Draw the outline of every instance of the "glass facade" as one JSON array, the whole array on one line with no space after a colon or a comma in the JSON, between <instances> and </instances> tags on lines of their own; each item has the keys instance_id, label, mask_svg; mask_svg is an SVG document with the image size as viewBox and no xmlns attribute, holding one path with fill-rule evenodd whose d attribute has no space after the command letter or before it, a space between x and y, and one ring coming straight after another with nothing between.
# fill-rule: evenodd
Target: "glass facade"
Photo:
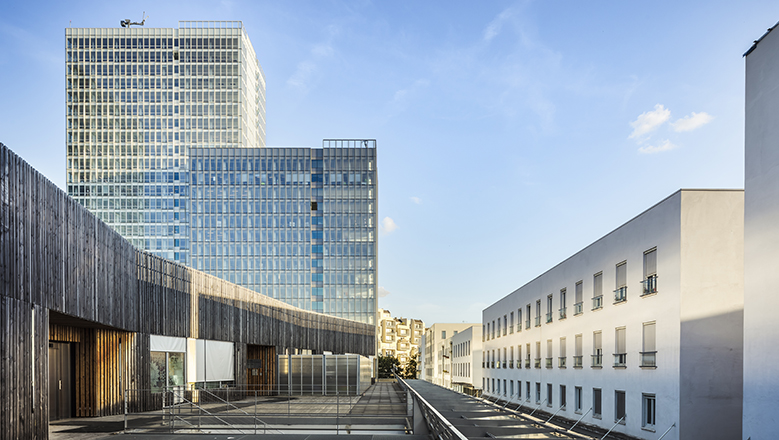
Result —
<instances>
[{"instance_id":1,"label":"glass facade","mask_svg":"<svg viewBox=\"0 0 779 440\"><path fill-rule=\"evenodd\" d=\"M223 278L298 307L374 324L377 301L376 250L377 222L376 148L374 140L324 140L322 148L265 148L265 78L241 22L180 22L179 28L66 28L66 96L67 192L139 248Z\"/></svg>"},{"instance_id":2,"label":"glass facade","mask_svg":"<svg viewBox=\"0 0 779 440\"><path fill-rule=\"evenodd\" d=\"M377 285L376 268L377 201L375 140L324 140L322 148L235 148L229 149L191 148L191 258L193 267L302 308L368 323L375 323Z\"/></svg>"}]
</instances>

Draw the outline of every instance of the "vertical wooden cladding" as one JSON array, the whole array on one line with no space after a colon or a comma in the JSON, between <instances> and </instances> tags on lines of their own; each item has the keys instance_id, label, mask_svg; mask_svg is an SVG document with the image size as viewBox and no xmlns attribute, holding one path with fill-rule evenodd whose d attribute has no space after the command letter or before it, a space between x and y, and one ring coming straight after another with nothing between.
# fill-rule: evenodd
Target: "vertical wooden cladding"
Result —
<instances>
[{"instance_id":1,"label":"vertical wooden cladding","mask_svg":"<svg viewBox=\"0 0 779 440\"><path fill-rule=\"evenodd\" d=\"M0 394L9 404L0 405L0 438L46 438L48 434L48 334L55 340L72 343L77 365L77 415L94 416L120 413L122 388L147 389L150 383L149 334L232 341L242 348L245 344L371 355L375 349L373 326L301 310L230 283L138 250L0 143L0 346ZM87 321L81 328L48 328L50 312ZM148 408L150 403L142 396L130 402L131 408ZM236 378L246 378L244 364ZM242 349L239 361L246 358Z\"/></svg>"},{"instance_id":2,"label":"vertical wooden cladding","mask_svg":"<svg viewBox=\"0 0 779 440\"><path fill-rule=\"evenodd\" d=\"M246 376L245 382L249 390L258 390L256 391L269 390L275 384L276 372L276 351L275 347L270 346L248 345L245 350L247 362L242 365L247 365L246 371L243 372Z\"/></svg>"},{"instance_id":3,"label":"vertical wooden cladding","mask_svg":"<svg viewBox=\"0 0 779 440\"><path fill-rule=\"evenodd\" d=\"M89 417L119 414L123 411L123 389L132 388L138 383L143 381L142 373L149 368L139 368L144 358L139 356L144 344L138 344L139 337L136 333L99 328L85 328L51 324L49 327L48 340L54 342L66 342L71 343L74 356L74 364L75 370L73 388L75 395L75 405L74 412L76 417Z\"/></svg>"}]
</instances>

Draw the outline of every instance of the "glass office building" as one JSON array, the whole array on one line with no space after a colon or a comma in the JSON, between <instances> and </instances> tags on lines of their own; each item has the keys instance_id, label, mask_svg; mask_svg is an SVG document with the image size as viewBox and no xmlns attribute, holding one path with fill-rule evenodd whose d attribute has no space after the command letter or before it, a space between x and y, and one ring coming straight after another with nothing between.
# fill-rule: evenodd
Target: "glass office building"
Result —
<instances>
[{"instance_id":1,"label":"glass office building","mask_svg":"<svg viewBox=\"0 0 779 440\"><path fill-rule=\"evenodd\" d=\"M179 28L66 28L66 80L67 192L139 248L205 271L305 309L372 323L376 312L376 237L377 227L376 146L374 140L325 140L321 148L265 148L265 78L242 22L180 22Z\"/></svg>"}]
</instances>

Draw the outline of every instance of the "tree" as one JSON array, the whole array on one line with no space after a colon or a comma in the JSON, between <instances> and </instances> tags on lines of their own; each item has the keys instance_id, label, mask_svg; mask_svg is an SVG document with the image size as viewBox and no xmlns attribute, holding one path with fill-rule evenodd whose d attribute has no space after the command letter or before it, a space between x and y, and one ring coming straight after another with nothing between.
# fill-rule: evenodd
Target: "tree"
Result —
<instances>
[{"instance_id":1,"label":"tree","mask_svg":"<svg viewBox=\"0 0 779 440\"><path fill-rule=\"evenodd\" d=\"M402 377L408 379L417 379L417 370L418 358L419 354L418 353L411 356L406 364L403 369Z\"/></svg>"},{"instance_id":2,"label":"tree","mask_svg":"<svg viewBox=\"0 0 779 440\"><path fill-rule=\"evenodd\" d=\"M390 378L394 377L392 372L397 370L400 364L398 360L395 356L384 356L380 355L378 358L378 378Z\"/></svg>"}]
</instances>

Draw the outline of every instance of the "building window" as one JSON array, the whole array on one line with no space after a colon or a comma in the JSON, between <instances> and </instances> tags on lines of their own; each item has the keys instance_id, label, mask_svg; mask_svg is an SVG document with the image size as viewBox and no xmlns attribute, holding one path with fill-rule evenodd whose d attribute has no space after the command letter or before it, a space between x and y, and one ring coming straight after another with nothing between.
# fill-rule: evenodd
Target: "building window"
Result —
<instances>
[{"instance_id":1,"label":"building window","mask_svg":"<svg viewBox=\"0 0 779 440\"><path fill-rule=\"evenodd\" d=\"M560 340L559 347L558 368L566 368L566 358L567 360L566 351L566 338L561 336Z\"/></svg>"},{"instance_id":2,"label":"building window","mask_svg":"<svg viewBox=\"0 0 779 440\"><path fill-rule=\"evenodd\" d=\"M644 270L643 291L642 296L657 293L657 265L656 248L644 252Z\"/></svg>"},{"instance_id":3,"label":"building window","mask_svg":"<svg viewBox=\"0 0 779 440\"><path fill-rule=\"evenodd\" d=\"M546 363L546 368L550 369L553 368L553 343L552 339L548 339L547 342L547 353L546 360L545 365Z\"/></svg>"},{"instance_id":4,"label":"building window","mask_svg":"<svg viewBox=\"0 0 779 440\"><path fill-rule=\"evenodd\" d=\"M547 296L547 308L546 319L546 323L551 323L553 319L552 315L553 301L553 294L552 296L551 294Z\"/></svg>"},{"instance_id":5,"label":"building window","mask_svg":"<svg viewBox=\"0 0 779 440\"><path fill-rule=\"evenodd\" d=\"M574 409L576 413L581 413L582 409L582 388L578 386L575 387L574 400Z\"/></svg>"},{"instance_id":6,"label":"building window","mask_svg":"<svg viewBox=\"0 0 779 440\"><path fill-rule=\"evenodd\" d=\"M446 331L442 331L441 334L441 339L446 339Z\"/></svg>"},{"instance_id":7,"label":"building window","mask_svg":"<svg viewBox=\"0 0 779 440\"><path fill-rule=\"evenodd\" d=\"M553 405L553 393L552 395L553 390L553 386L551 383L547 383L547 406L550 407Z\"/></svg>"},{"instance_id":8,"label":"building window","mask_svg":"<svg viewBox=\"0 0 779 440\"><path fill-rule=\"evenodd\" d=\"M625 399L625 391L615 391L615 422L625 424L626 415L625 408L626 404Z\"/></svg>"},{"instance_id":9,"label":"building window","mask_svg":"<svg viewBox=\"0 0 779 440\"><path fill-rule=\"evenodd\" d=\"M593 417L601 419L602 415L602 409L601 388L593 388L593 406L592 404L593 412Z\"/></svg>"},{"instance_id":10,"label":"building window","mask_svg":"<svg viewBox=\"0 0 779 440\"><path fill-rule=\"evenodd\" d=\"M531 306L529 303L526 307L526 329L529 329L531 326Z\"/></svg>"},{"instance_id":11,"label":"building window","mask_svg":"<svg viewBox=\"0 0 779 440\"><path fill-rule=\"evenodd\" d=\"M656 398L654 394L642 394L642 427L646 429L654 430L656 422Z\"/></svg>"},{"instance_id":12,"label":"building window","mask_svg":"<svg viewBox=\"0 0 779 440\"><path fill-rule=\"evenodd\" d=\"M517 311L517 330L518 332L522 331L522 308L519 308Z\"/></svg>"},{"instance_id":13,"label":"building window","mask_svg":"<svg viewBox=\"0 0 779 440\"><path fill-rule=\"evenodd\" d=\"M616 282L614 294L614 303L621 303L627 301L627 266L626 262L620 262L616 267Z\"/></svg>"},{"instance_id":14,"label":"building window","mask_svg":"<svg viewBox=\"0 0 779 440\"><path fill-rule=\"evenodd\" d=\"M537 340L536 345L536 349L535 368L541 368L541 342Z\"/></svg>"},{"instance_id":15,"label":"building window","mask_svg":"<svg viewBox=\"0 0 779 440\"><path fill-rule=\"evenodd\" d=\"M497 337L499 338L501 335L501 322L500 318L498 318L497 323Z\"/></svg>"},{"instance_id":16,"label":"building window","mask_svg":"<svg viewBox=\"0 0 779 440\"><path fill-rule=\"evenodd\" d=\"M510 318L509 325L510 331L509 329L510 334L513 334L514 332L514 312L512 312L510 314Z\"/></svg>"},{"instance_id":17,"label":"building window","mask_svg":"<svg viewBox=\"0 0 779 440\"><path fill-rule=\"evenodd\" d=\"M505 336L507 333L507 317L508 316L504 315L503 320L503 335Z\"/></svg>"},{"instance_id":18,"label":"building window","mask_svg":"<svg viewBox=\"0 0 779 440\"><path fill-rule=\"evenodd\" d=\"M560 408L565 408L567 405L566 385L561 385L559 386L560 394Z\"/></svg>"},{"instance_id":19,"label":"building window","mask_svg":"<svg viewBox=\"0 0 779 440\"><path fill-rule=\"evenodd\" d=\"M541 383L537 382L535 383L536 393L535 400L537 404L540 404L541 402Z\"/></svg>"},{"instance_id":20,"label":"building window","mask_svg":"<svg viewBox=\"0 0 779 440\"><path fill-rule=\"evenodd\" d=\"M514 348L513 344L510 348L510 356L508 368L511 369L515 368L514 367Z\"/></svg>"},{"instance_id":21,"label":"building window","mask_svg":"<svg viewBox=\"0 0 779 440\"><path fill-rule=\"evenodd\" d=\"M602 367L602 353L602 331L597 331L593 333L593 342L592 365L593 368L598 368Z\"/></svg>"},{"instance_id":22,"label":"building window","mask_svg":"<svg viewBox=\"0 0 779 440\"><path fill-rule=\"evenodd\" d=\"M603 305L602 288L602 272L594 275L593 278L593 295L592 299L593 303L592 310L596 310L601 309Z\"/></svg>"},{"instance_id":23,"label":"building window","mask_svg":"<svg viewBox=\"0 0 779 440\"><path fill-rule=\"evenodd\" d=\"M582 334L577 334L579 335L575 335L575 352L573 360L573 368L583 368L582 339Z\"/></svg>"},{"instance_id":24,"label":"building window","mask_svg":"<svg viewBox=\"0 0 779 440\"><path fill-rule=\"evenodd\" d=\"M656 359L656 323L654 322L643 323L643 343L641 355L641 362L640 366L643 368L654 368L657 366Z\"/></svg>"},{"instance_id":25,"label":"building window","mask_svg":"<svg viewBox=\"0 0 779 440\"><path fill-rule=\"evenodd\" d=\"M574 314L575 316L583 313L583 285L582 281L578 281L575 286L575 293Z\"/></svg>"},{"instance_id":26,"label":"building window","mask_svg":"<svg viewBox=\"0 0 779 440\"><path fill-rule=\"evenodd\" d=\"M510 390L509 399L513 398L514 394L514 381L512 380L509 381L510 386Z\"/></svg>"},{"instance_id":27,"label":"building window","mask_svg":"<svg viewBox=\"0 0 779 440\"><path fill-rule=\"evenodd\" d=\"M537 300L536 303L536 309L535 326L537 327L541 325L541 300Z\"/></svg>"},{"instance_id":28,"label":"building window","mask_svg":"<svg viewBox=\"0 0 779 440\"><path fill-rule=\"evenodd\" d=\"M517 368L519 369L523 366L521 365L522 359L522 346L521 344L517 346L517 358L516 356L517 364Z\"/></svg>"},{"instance_id":29,"label":"building window","mask_svg":"<svg viewBox=\"0 0 779 440\"><path fill-rule=\"evenodd\" d=\"M559 319L561 320L566 319L567 315L566 298L567 289L561 289L560 294L560 300Z\"/></svg>"},{"instance_id":30,"label":"building window","mask_svg":"<svg viewBox=\"0 0 779 440\"><path fill-rule=\"evenodd\" d=\"M530 367L531 369L531 356L530 343L527 343L526 346L526 357L525 368L529 369Z\"/></svg>"},{"instance_id":31,"label":"building window","mask_svg":"<svg viewBox=\"0 0 779 440\"><path fill-rule=\"evenodd\" d=\"M530 401L531 397L531 382L529 381L527 382L526 383L526 401Z\"/></svg>"},{"instance_id":32,"label":"building window","mask_svg":"<svg viewBox=\"0 0 779 440\"><path fill-rule=\"evenodd\" d=\"M616 329L615 334L615 342L614 365L615 368L622 368L626 367L626 328L622 327Z\"/></svg>"}]
</instances>

